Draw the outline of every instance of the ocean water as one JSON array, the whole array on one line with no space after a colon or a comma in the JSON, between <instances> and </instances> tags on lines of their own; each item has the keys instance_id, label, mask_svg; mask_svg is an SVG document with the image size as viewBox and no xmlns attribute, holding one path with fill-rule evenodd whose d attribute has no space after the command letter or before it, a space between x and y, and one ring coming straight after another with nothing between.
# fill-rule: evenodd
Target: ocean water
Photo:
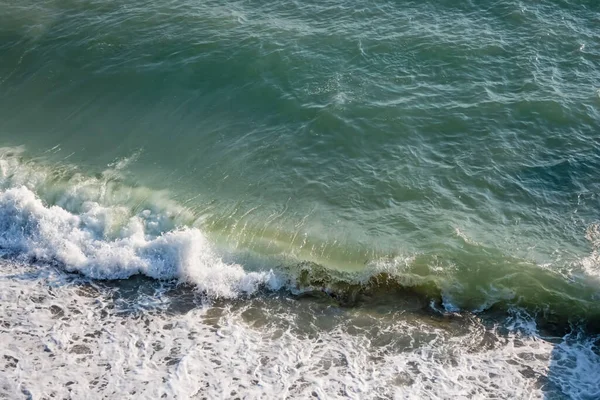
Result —
<instances>
[{"instance_id":1,"label":"ocean water","mask_svg":"<svg viewBox=\"0 0 600 400\"><path fill-rule=\"evenodd\" d=\"M51 398L428 399L600 399L600 2L588 0L350 1L0 0L0 398L47 399Z\"/></svg>"}]
</instances>

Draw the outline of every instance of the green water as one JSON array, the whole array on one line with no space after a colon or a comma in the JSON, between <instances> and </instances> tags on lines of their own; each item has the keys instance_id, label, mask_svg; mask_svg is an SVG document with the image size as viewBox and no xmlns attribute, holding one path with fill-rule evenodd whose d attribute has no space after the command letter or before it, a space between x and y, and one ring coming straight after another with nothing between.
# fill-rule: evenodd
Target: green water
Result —
<instances>
[{"instance_id":1,"label":"green water","mask_svg":"<svg viewBox=\"0 0 600 400\"><path fill-rule=\"evenodd\" d=\"M86 176L98 176L110 166L119 170L118 185L158 191L187 210L176 215L171 228L190 226L202 228L213 242L233 251L268 258L312 262L334 270L359 271L372 264L388 263L408 269L416 280L427 277L464 293L459 305L473 309L486 306L487 296L505 298L526 293L524 303L570 308L572 304L598 315L599 238L594 227L600 218L600 4L594 1L344 1L225 1L11 0L0 2L0 144L5 147L25 146L24 163L34 161L59 171L65 164ZM140 200L125 197L121 202L136 212ZM66 178L56 171L46 187Z\"/></svg>"}]
</instances>

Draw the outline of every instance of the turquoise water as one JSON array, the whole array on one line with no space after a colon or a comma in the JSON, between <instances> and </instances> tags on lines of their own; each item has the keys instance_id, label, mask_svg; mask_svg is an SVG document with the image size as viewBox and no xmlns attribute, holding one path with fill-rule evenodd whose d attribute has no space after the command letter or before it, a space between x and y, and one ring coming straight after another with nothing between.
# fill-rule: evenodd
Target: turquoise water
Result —
<instances>
[{"instance_id":1,"label":"turquoise water","mask_svg":"<svg viewBox=\"0 0 600 400\"><path fill-rule=\"evenodd\" d=\"M474 257L479 264L510 264L516 261L550 265L550 271L579 271L577 260L591 253L585 230L598 220L600 88L597 7L592 3L475 2L459 6L452 3L386 2L367 4L292 2L159 2L65 2L3 4L0 136L6 146L25 146L29 157L43 157L53 163L70 162L91 175L126 157L136 158L127 167L126 183L169 191L171 198L185 205L192 214L183 224L197 224L238 247L289 256L343 269L356 269L374 259L419 254L434 256L468 270ZM465 247L462 235L478 245Z\"/></svg>"},{"instance_id":2,"label":"turquoise water","mask_svg":"<svg viewBox=\"0 0 600 400\"><path fill-rule=\"evenodd\" d=\"M179 279L196 285L210 297L236 297L250 275L258 287L322 290L346 304L368 302L380 295L392 309L396 301L380 279L391 279L396 287L413 290L444 312L475 312L521 308L560 328L580 322L600 330L600 7L596 1L346 1L212 1L25 0L0 2L0 112L2 253L11 260L48 263L98 279L125 278L140 273L161 279ZM181 261L172 254L203 254L208 245L217 259L199 276L194 262Z\"/></svg>"}]
</instances>

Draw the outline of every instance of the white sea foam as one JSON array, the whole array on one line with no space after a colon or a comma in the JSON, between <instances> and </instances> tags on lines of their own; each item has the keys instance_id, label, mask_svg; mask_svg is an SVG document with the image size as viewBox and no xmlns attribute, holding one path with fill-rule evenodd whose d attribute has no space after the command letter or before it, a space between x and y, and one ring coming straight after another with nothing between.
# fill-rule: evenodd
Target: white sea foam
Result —
<instances>
[{"instance_id":1,"label":"white sea foam","mask_svg":"<svg viewBox=\"0 0 600 400\"><path fill-rule=\"evenodd\" d=\"M157 279L177 280L193 284L210 297L233 297L254 292L262 284L276 289L281 285L271 271L248 272L238 264L225 262L217 255L200 228L185 226L192 218L185 208L172 201L162 192L153 192L142 187L132 188L119 183L117 179L120 170L137 157L137 153L126 159L118 160L98 177L89 177L79 174L75 167L63 166L54 169L21 160L22 148L2 148L0 154L0 251L14 259L59 265L68 271L80 273L91 278L102 279L123 279L139 273ZM53 202L54 206L46 204L43 198Z\"/></svg>"},{"instance_id":2,"label":"white sea foam","mask_svg":"<svg viewBox=\"0 0 600 400\"><path fill-rule=\"evenodd\" d=\"M239 265L225 263L215 254L206 238L199 229L191 228L170 231L157 236L148 234L147 226L150 222L142 217L151 213L143 211L140 216L132 216L122 225L116 238L109 239L106 232L114 216L123 212L91 202L83 204L84 211L79 216L57 206L46 207L32 191L24 186L0 191L0 249L26 261L34 260L49 263L58 263L69 271L79 272L91 278L104 279L123 279L139 273L158 279L177 279L194 284L211 296L220 297L233 297L240 293L252 293L262 284L278 285L271 272L247 272Z\"/></svg>"},{"instance_id":3,"label":"white sea foam","mask_svg":"<svg viewBox=\"0 0 600 400\"><path fill-rule=\"evenodd\" d=\"M583 269L586 274L591 276L595 276L600 278L600 224L596 223L589 225L586 232L586 238L589 242L592 248L591 253L587 256L582 258L579 262L580 265Z\"/></svg>"},{"instance_id":4,"label":"white sea foam","mask_svg":"<svg viewBox=\"0 0 600 400\"><path fill-rule=\"evenodd\" d=\"M377 325L380 317L362 316L359 311L347 311L347 321L365 319L361 329L342 322L327 329L311 330L292 304L273 309L264 304L214 308L198 307L179 313L161 311L169 301L165 294L160 296L164 303L153 311L125 313L105 290L69 282L58 270L47 269L44 273L29 266L3 265L0 280L0 398L47 398L235 398L361 398L435 399L464 398L540 399L561 393L574 399L596 399L600 393L600 358L591 338L567 337L553 341L539 336L534 323L524 315L514 315L498 327L486 327L475 320L463 322L461 330L424 318L382 321L383 325L374 331L363 328ZM262 313L267 321L255 316Z\"/></svg>"}]
</instances>

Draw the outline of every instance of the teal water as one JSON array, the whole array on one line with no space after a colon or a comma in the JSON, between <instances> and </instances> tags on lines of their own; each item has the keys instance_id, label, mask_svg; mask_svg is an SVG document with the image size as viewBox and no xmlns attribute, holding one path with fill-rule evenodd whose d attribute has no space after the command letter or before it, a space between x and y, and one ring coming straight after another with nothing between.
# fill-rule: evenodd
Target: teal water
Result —
<instances>
[{"instance_id":1,"label":"teal water","mask_svg":"<svg viewBox=\"0 0 600 400\"><path fill-rule=\"evenodd\" d=\"M579 261L594 251L585 231L598 221L600 96L598 9L594 2L553 1L546 4L478 1L459 5L449 2L376 2L356 5L345 2L202 2L38 1L3 3L1 17L0 139L5 146L24 146L29 158L41 157L49 163L70 163L91 176L122 159L131 159L126 168L126 184L164 190L191 213L179 225L198 225L214 237L235 247L280 256L290 256L338 269L358 269L376 259L421 255L439 258L441 266L496 274L495 265L513 270L515 262L549 266L546 270L592 275L599 272L597 263L582 269Z\"/></svg>"},{"instance_id":2,"label":"teal water","mask_svg":"<svg viewBox=\"0 0 600 400\"><path fill-rule=\"evenodd\" d=\"M5 146L25 146L28 157L43 157L53 163L70 162L91 175L126 157L135 158L127 167L126 182L167 192L192 212L183 225L200 224L206 231L237 247L299 258L342 269L358 269L371 260L417 254L434 256L468 270L471 264L511 264L514 258L562 272L581 271L576 262L591 252L585 229L598 221L600 96L598 10L594 3L557 1L541 4L478 1L458 5L448 2L379 2L352 5L346 2L194 2L47 1L3 3L1 28L0 139Z\"/></svg>"},{"instance_id":3,"label":"teal water","mask_svg":"<svg viewBox=\"0 0 600 400\"><path fill-rule=\"evenodd\" d=\"M193 249L209 243L220 258L212 273L232 262L241 267L228 275L272 272L292 278L294 289L319 288L347 303L370 301L384 291L388 307L395 303L379 280L391 278L402 288L410 287L448 312L473 312L518 306L561 326L582 321L600 330L600 2L557 0L541 2L508 0L436 1L279 1L0 0L0 105L1 187L2 253L13 259L54 263L97 279L126 278L138 272L157 278L190 280L186 265L169 261L181 232L203 232L188 240ZM132 235L131 218L141 221L141 237ZM221 283L198 285L210 295ZM80 218L71 225L64 212ZM137 239L152 243L141 251Z\"/></svg>"}]
</instances>

